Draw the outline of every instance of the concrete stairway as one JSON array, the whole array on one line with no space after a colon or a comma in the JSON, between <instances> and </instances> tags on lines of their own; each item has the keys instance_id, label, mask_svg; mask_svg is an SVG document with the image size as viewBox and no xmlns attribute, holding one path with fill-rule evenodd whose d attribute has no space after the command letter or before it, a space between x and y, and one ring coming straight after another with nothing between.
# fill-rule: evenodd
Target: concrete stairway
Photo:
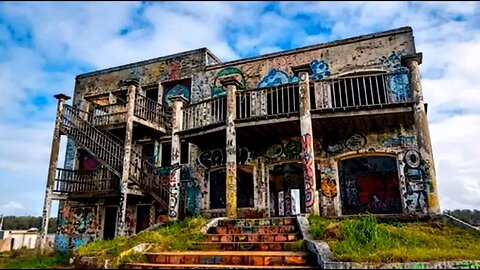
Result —
<instances>
[{"instance_id":1,"label":"concrete stairway","mask_svg":"<svg viewBox=\"0 0 480 270\"><path fill-rule=\"evenodd\" d=\"M195 243L197 251L149 253L145 254L147 259L147 263L131 263L125 266L131 269L247 269L312 269L316 268L311 262L310 256L297 241L302 237L295 217L290 218L252 219L220 220L217 227L213 227L205 234L204 241Z\"/></svg>"}]
</instances>

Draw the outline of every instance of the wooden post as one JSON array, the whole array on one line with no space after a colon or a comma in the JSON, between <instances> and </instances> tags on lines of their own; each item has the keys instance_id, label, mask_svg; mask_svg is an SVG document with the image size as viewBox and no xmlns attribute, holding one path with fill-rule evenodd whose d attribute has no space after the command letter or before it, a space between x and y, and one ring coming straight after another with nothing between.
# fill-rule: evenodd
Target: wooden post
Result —
<instances>
[{"instance_id":1,"label":"wooden post","mask_svg":"<svg viewBox=\"0 0 480 270\"><path fill-rule=\"evenodd\" d=\"M309 75L313 73L309 64L300 66L292 67L292 71L299 79L299 83L300 125L302 140L302 156L304 167L305 198L306 213L313 213L319 216L319 205L318 194L316 191L316 183L314 151L313 137L311 115L310 108L311 110L310 98Z\"/></svg>"},{"instance_id":2,"label":"wooden post","mask_svg":"<svg viewBox=\"0 0 480 270\"><path fill-rule=\"evenodd\" d=\"M226 211L227 217L233 219L237 217L237 174L236 151L236 136L234 119L236 119L236 92L237 88L240 84L239 78L234 75L230 75L222 78L220 82L226 89L227 112L226 142Z\"/></svg>"},{"instance_id":3,"label":"wooden post","mask_svg":"<svg viewBox=\"0 0 480 270\"><path fill-rule=\"evenodd\" d=\"M126 127L126 131L124 149L124 155L122 171L122 175L120 185L120 200L119 204L120 208L120 221L117 226L117 236L126 236L126 215L127 205L128 183L130 172L131 154L132 150L133 134L133 119L135 107L136 89L137 91L138 83L134 81L128 86L128 99L127 110Z\"/></svg>"},{"instance_id":4,"label":"wooden post","mask_svg":"<svg viewBox=\"0 0 480 270\"><path fill-rule=\"evenodd\" d=\"M177 132L182 130L183 120L183 106L189 101L182 95L177 96L173 96L169 99L172 103L173 110L172 115L172 136L171 155L171 159L172 169L170 173L170 188L169 209L168 213L169 217L169 220L177 220L179 217L180 191L180 187L181 167L180 165L181 161L181 144L180 137Z\"/></svg>"},{"instance_id":5,"label":"wooden post","mask_svg":"<svg viewBox=\"0 0 480 270\"><path fill-rule=\"evenodd\" d=\"M43 212L42 224L41 226L40 241L39 245L41 250L44 250L47 244L47 240L48 226L50 215L52 200L52 196L56 170L58 159L60 144L60 128L62 123L62 119L64 112L64 105L66 100L70 99L70 97L63 94L58 94L54 96L58 101L57 111L53 135L49 166L46 187L44 203Z\"/></svg>"},{"instance_id":6,"label":"wooden post","mask_svg":"<svg viewBox=\"0 0 480 270\"><path fill-rule=\"evenodd\" d=\"M425 109L425 104L423 98L423 92L420 79L420 73L419 66L422 62L422 53L416 53L418 54L409 55L402 57L402 62L408 69L410 88L413 93L413 97L415 102L414 109L414 124L416 133L418 148L422 161L421 161L424 178L428 201L427 203L428 207L427 212L430 214L438 214L441 212L439 204L438 189L436 181L436 177L433 154L430 135L427 115Z\"/></svg>"}]
</instances>

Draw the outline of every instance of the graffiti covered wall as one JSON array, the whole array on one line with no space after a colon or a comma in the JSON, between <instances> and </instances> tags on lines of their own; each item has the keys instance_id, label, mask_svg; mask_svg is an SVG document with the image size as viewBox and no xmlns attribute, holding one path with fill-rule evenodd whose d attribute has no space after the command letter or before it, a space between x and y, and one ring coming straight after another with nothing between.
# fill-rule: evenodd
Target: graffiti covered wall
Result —
<instances>
[{"instance_id":1,"label":"graffiti covered wall","mask_svg":"<svg viewBox=\"0 0 480 270\"><path fill-rule=\"evenodd\" d=\"M57 230L55 238L55 246L57 250L64 252L78 247L94 240L95 240L98 235L98 225L97 206L88 206L76 205L70 202L65 202L60 206L57 224Z\"/></svg>"},{"instance_id":2,"label":"graffiti covered wall","mask_svg":"<svg viewBox=\"0 0 480 270\"><path fill-rule=\"evenodd\" d=\"M400 55L414 53L413 39L411 29L405 28L388 35L369 35L361 38L357 38L356 42L345 42L340 41L322 46L313 46L309 48L297 50L267 57L260 57L252 59L235 61L207 68L204 74L195 78L193 83L194 87L199 87L201 92L199 96L206 98L225 94L223 89L217 82L220 77L237 73L242 79L239 91L274 86L282 84L298 82L298 78L293 73L290 67L309 64L312 69L313 73L310 77L311 80L320 80L336 74L344 74L355 71L364 70L379 70L392 71L398 74L389 83L395 86L399 96L406 95L405 89L409 89L405 84L405 70L400 67Z\"/></svg>"}]
</instances>

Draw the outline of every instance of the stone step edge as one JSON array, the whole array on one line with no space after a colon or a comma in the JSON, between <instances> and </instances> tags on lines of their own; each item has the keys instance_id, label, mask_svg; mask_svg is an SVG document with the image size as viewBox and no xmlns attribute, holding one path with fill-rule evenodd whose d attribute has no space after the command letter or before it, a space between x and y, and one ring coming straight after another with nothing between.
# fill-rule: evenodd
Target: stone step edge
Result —
<instances>
[{"instance_id":1,"label":"stone step edge","mask_svg":"<svg viewBox=\"0 0 480 270\"><path fill-rule=\"evenodd\" d=\"M269 257L278 256L309 256L308 252L281 251L280 251L183 251L179 252L149 252L145 253L146 256L165 255L184 256L186 255L209 256L213 255L218 256L271 256ZM280 241L275 243L281 243Z\"/></svg>"},{"instance_id":2,"label":"stone step edge","mask_svg":"<svg viewBox=\"0 0 480 270\"><path fill-rule=\"evenodd\" d=\"M292 219L296 219L296 216L292 216L290 217L279 217L261 218L239 218L231 219L227 218L222 220L223 221L231 221L246 220L250 220L248 221L255 220L279 220Z\"/></svg>"},{"instance_id":3,"label":"stone step edge","mask_svg":"<svg viewBox=\"0 0 480 270\"><path fill-rule=\"evenodd\" d=\"M174 268L192 268L196 269L203 268L210 269L214 268L221 269L290 269L288 268L295 269L317 269L318 267L306 265L292 265L270 266L266 266L244 265L226 265L204 264L167 264L145 263L128 263L125 265L132 266L140 266L153 267L151 268L158 267L164 267L165 269Z\"/></svg>"},{"instance_id":4,"label":"stone step edge","mask_svg":"<svg viewBox=\"0 0 480 270\"><path fill-rule=\"evenodd\" d=\"M195 245L200 244L204 244L206 245L213 244L217 245L222 244L236 244L234 245L243 244L287 244L292 245L290 244L297 242L295 241L288 241L270 242L250 242L244 241L246 242L193 242L191 243Z\"/></svg>"},{"instance_id":5,"label":"stone step edge","mask_svg":"<svg viewBox=\"0 0 480 270\"><path fill-rule=\"evenodd\" d=\"M244 232L246 233L230 233L224 234L212 233L202 234L205 236L223 236L227 235L232 236L267 236L286 235L294 235L296 236L301 234L301 232L287 232L269 233L260 233L256 232L254 233L250 233Z\"/></svg>"}]
</instances>

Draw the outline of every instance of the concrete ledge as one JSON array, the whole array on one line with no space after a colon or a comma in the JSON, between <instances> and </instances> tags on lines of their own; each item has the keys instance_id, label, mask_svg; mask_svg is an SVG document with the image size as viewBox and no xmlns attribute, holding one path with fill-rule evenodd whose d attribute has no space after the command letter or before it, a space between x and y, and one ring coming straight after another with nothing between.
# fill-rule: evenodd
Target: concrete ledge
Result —
<instances>
[{"instance_id":1,"label":"concrete ledge","mask_svg":"<svg viewBox=\"0 0 480 270\"><path fill-rule=\"evenodd\" d=\"M228 218L226 217L216 217L218 218L214 218L207 223L207 224L203 226L201 230L202 234L207 234L208 230L212 227L214 227L218 226L218 221L220 220L224 220Z\"/></svg>"},{"instance_id":2,"label":"concrete ledge","mask_svg":"<svg viewBox=\"0 0 480 270\"><path fill-rule=\"evenodd\" d=\"M333 255L327 243L323 241L314 240L309 232L309 228L308 215L304 216L297 216L297 220L307 248L308 252L315 256L317 265L323 269L480 269L480 260L443 261L425 262L395 263L379 263L357 262L337 262L333 261ZM454 217L444 214L445 215L438 214L440 215L426 215L418 216L396 215L389 215L381 216L380 219L399 219L404 221L433 220L443 219L452 223L454 225L466 229L474 230L480 233L479 229ZM348 216L336 217L338 219L348 218Z\"/></svg>"}]
</instances>

